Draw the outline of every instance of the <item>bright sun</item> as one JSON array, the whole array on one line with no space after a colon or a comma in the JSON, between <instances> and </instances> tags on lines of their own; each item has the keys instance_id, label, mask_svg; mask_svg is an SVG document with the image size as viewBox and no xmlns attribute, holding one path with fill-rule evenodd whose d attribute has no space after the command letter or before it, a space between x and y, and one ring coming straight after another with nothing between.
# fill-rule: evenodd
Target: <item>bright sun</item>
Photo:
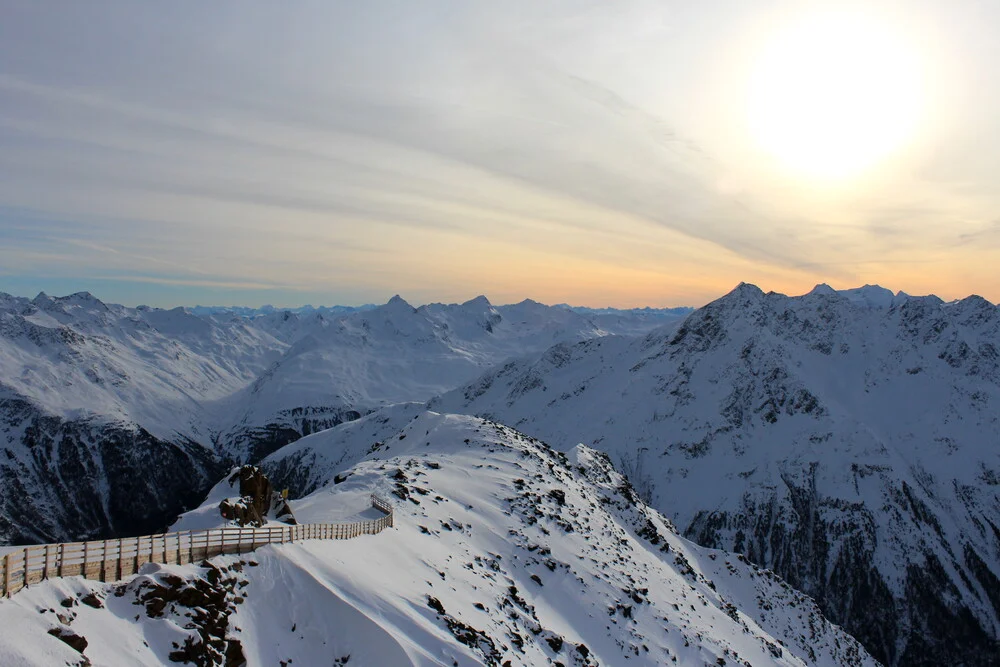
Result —
<instances>
[{"instance_id":1,"label":"bright sun","mask_svg":"<svg viewBox=\"0 0 1000 667\"><path fill-rule=\"evenodd\" d=\"M772 41L758 63L752 81L749 119L757 142L787 169L800 176L821 181L844 180L858 175L903 146L914 135L921 111L920 68L914 53L888 31L866 18L844 15L821 15L798 21Z\"/></svg>"}]
</instances>

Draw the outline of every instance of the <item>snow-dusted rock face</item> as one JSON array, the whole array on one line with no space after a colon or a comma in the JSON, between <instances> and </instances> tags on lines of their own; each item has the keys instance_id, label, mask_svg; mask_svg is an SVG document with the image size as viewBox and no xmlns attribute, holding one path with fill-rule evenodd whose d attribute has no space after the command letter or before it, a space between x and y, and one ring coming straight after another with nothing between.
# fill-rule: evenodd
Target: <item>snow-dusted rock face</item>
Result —
<instances>
[{"instance_id":1,"label":"snow-dusted rock face","mask_svg":"<svg viewBox=\"0 0 1000 667\"><path fill-rule=\"evenodd\" d=\"M0 294L0 448L0 479L9 491L0 496L0 542L57 541L158 531L195 498L203 497L211 482L232 462L255 462L281 446L308 434L354 419L388 402L425 399L468 381L496 362L564 340L578 340L607 333L582 314L530 302L494 308L483 296L464 304L412 307L397 296L384 306L362 309L315 309L298 312L264 310L242 315L211 310L132 308L106 304L87 293L54 298L42 293L32 300ZM649 327L656 320L623 314L621 327Z\"/></svg>"},{"instance_id":2,"label":"snow-dusted rock face","mask_svg":"<svg viewBox=\"0 0 1000 667\"><path fill-rule=\"evenodd\" d=\"M49 631L72 640L95 665L166 664L171 656L210 654L219 665L228 656L255 665L547 665L763 665L876 666L858 642L824 619L815 604L773 575L725 552L698 547L678 536L669 521L643 504L603 455L583 446L563 454L501 425L469 417L420 412L390 435L370 444L360 461L294 504L301 521L327 521L349 508L365 508L371 490L395 499L396 525L380 534L347 541L313 541L264 547L250 556L214 558L212 566L149 566L129 583L114 585L76 580L42 582L0 604L0 660L6 664L44 665L80 661L81 653ZM336 446L311 438L314 447Z\"/></svg>"},{"instance_id":3,"label":"snow-dusted rock face","mask_svg":"<svg viewBox=\"0 0 1000 667\"><path fill-rule=\"evenodd\" d=\"M640 339L603 338L556 346L539 356L509 363L430 404L435 409L489 416L566 449L581 441L608 452L627 472L636 488L699 544L741 552L815 598L830 618L857 636L877 658L890 665L995 664L1000 629L1000 311L978 296L947 304L934 297L915 298L870 286L841 293L822 287L803 297L790 298L743 285L688 317L678 329L655 331Z\"/></svg>"},{"instance_id":4,"label":"snow-dusted rock face","mask_svg":"<svg viewBox=\"0 0 1000 667\"><path fill-rule=\"evenodd\" d=\"M212 452L196 443L179 438L167 443L134 424L86 419L68 420L44 414L24 399L0 399L0 409L4 455L0 462L0 537L4 544L46 543L161 532L174 518L180 509L200 503L206 489L224 471Z\"/></svg>"},{"instance_id":5,"label":"snow-dusted rock face","mask_svg":"<svg viewBox=\"0 0 1000 667\"><path fill-rule=\"evenodd\" d=\"M222 470L211 442L214 404L251 380L279 355L285 345L239 320L222 325L205 321L180 310L164 311L106 305L87 293L58 298L40 295L34 299L0 298L0 444L5 454L0 459L0 540L6 543L45 542L155 532L167 526L180 509L198 501Z\"/></svg>"}]
</instances>

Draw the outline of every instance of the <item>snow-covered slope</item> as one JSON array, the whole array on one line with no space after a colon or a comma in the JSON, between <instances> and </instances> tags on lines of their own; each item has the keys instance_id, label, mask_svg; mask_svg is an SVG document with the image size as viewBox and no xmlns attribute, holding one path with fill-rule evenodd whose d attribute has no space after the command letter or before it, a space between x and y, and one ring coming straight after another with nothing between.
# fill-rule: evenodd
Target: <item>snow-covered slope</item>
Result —
<instances>
[{"instance_id":1,"label":"snow-covered slope","mask_svg":"<svg viewBox=\"0 0 1000 667\"><path fill-rule=\"evenodd\" d=\"M385 305L333 319L316 316L298 322L295 337L277 334L293 343L280 361L232 399L233 415L221 440L234 458L256 460L298 437L352 419L384 405L404 401L425 400L469 381L490 367L509 358L543 350L556 343L600 337L609 333L587 317L566 308L546 306L529 300L506 306L493 306L483 295L462 304L433 304L415 308L396 295ZM625 313L609 323L613 331L647 331L658 323L641 314ZM266 322L285 327L271 316Z\"/></svg>"},{"instance_id":2,"label":"snow-covered slope","mask_svg":"<svg viewBox=\"0 0 1000 667\"><path fill-rule=\"evenodd\" d=\"M239 318L209 322L183 310L129 309L103 303L85 292L58 299L41 294L33 300L0 296L0 444L5 454L0 460L0 541L24 543L54 541L150 532L162 529L182 507L200 499L207 484L221 472L212 442L213 425L218 419L217 403L252 380L278 358L286 345Z\"/></svg>"},{"instance_id":3,"label":"snow-covered slope","mask_svg":"<svg viewBox=\"0 0 1000 667\"><path fill-rule=\"evenodd\" d=\"M147 566L145 572L122 586L67 580L42 583L0 604L0 663L43 665L80 661L80 653L49 633L56 632L76 643L96 665L165 664L170 656L209 656L219 663L244 657L249 665L545 665L876 665L857 642L824 619L813 602L774 576L724 552L697 547L676 535L669 521L641 503L603 455L583 446L563 455L504 426L472 418L422 412L359 461L294 506L300 521L325 521L349 508L364 508L371 490L396 499L396 528L345 542L315 541L261 548L242 564L234 557L219 557L210 566Z\"/></svg>"},{"instance_id":4,"label":"snow-covered slope","mask_svg":"<svg viewBox=\"0 0 1000 667\"><path fill-rule=\"evenodd\" d=\"M487 367L509 357L543 349L560 340L578 340L607 333L581 314L530 302L495 308L482 296L465 304L427 306L415 310L398 297L378 308L303 310L297 313L268 309L242 316L238 313L107 305L86 292L55 298L42 294L31 300L0 293L0 448L0 484L11 491L0 496L0 542L56 541L156 532L205 491L231 460L254 461L303 435L353 419L389 401L422 400L468 381ZM644 327L644 323L625 314L620 327Z\"/></svg>"},{"instance_id":5,"label":"snow-covered slope","mask_svg":"<svg viewBox=\"0 0 1000 667\"><path fill-rule=\"evenodd\" d=\"M158 438L169 438L179 433L195 437L208 434L205 425L212 422L210 405L249 383L279 358L287 346L241 318L208 321L179 308L169 311L145 308L132 309L105 304L86 292L56 299L43 294L32 300L9 297L0 302L0 381L6 390L32 402L47 414L72 419L88 416L139 423Z\"/></svg>"},{"instance_id":6,"label":"snow-covered slope","mask_svg":"<svg viewBox=\"0 0 1000 667\"><path fill-rule=\"evenodd\" d=\"M741 552L816 598L828 615L861 639L876 657L891 665L995 664L1000 632L1000 317L997 307L976 296L950 304L933 297L915 298L870 286L840 294L822 285L806 296L791 298L742 285L728 295L692 314L677 330L657 330L640 339L605 338L555 346L544 354L507 364L430 404L435 409L489 416L566 449L581 441L608 452L627 472L636 488L700 544Z\"/></svg>"}]
</instances>

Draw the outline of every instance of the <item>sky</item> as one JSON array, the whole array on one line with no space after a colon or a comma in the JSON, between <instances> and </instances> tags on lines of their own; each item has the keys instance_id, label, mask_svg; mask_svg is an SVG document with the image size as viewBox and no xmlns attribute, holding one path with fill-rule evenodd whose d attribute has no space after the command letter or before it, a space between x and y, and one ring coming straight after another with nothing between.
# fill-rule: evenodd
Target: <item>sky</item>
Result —
<instances>
[{"instance_id":1,"label":"sky","mask_svg":"<svg viewBox=\"0 0 1000 667\"><path fill-rule=\"evenodd\" d=\"M161 3L0 0L0 290L19 295L89 291L106 300L132 305L379 303L398 293L412 302L461 301L485 293L495 304L523 300L617 307L702 305L744 281L796 295L823 281L839 289L875 282L894 290L956 298L975 293L1000 302L1000 169L999 5L986 0L832 3L777 0L461 1L305 0L291 4L259 0Z\"/></svg>"}]
</instances>

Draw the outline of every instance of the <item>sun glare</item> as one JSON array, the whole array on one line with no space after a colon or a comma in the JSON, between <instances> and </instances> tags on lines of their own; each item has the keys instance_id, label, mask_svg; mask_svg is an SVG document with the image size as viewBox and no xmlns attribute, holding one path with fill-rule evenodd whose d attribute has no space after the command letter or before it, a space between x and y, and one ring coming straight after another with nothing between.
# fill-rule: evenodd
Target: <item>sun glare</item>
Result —
<instances>
[{"instance_id":1,"label":"sun glare","mask_svg":"<svg viewBox=\"0 0 1000 667\"><path fill-rule=\"evenodd\" d=\"M797 21L772 40L757 64L751 84L750 122L756 141L786 169L803 178L826 181L854 178L904 146L916 131L922 107L918 59L890 30L865 17L849 15L823 15Z\"/></svg>"}]
</instances>

